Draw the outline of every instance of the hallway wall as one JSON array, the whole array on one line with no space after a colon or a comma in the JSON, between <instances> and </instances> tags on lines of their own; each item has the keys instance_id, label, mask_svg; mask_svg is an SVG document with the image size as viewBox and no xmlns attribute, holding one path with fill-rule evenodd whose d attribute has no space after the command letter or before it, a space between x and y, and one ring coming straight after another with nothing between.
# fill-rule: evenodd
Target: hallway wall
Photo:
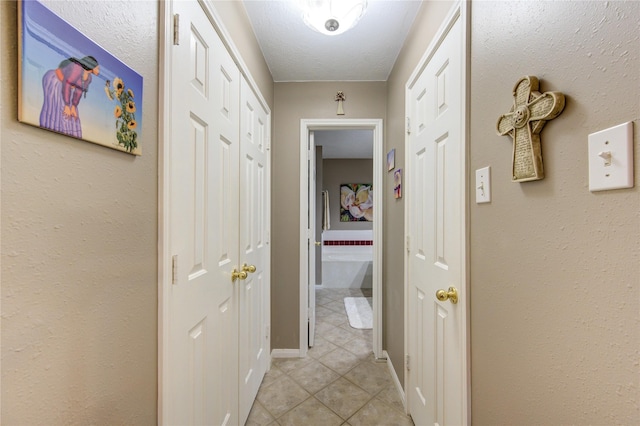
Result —
<instances>
[{"instance_id":1,"label":"hallway wall","mask_svg":"<svg viewBox=\"0 0 640 426\"><path fill-rule=\"evenodd\" d=\"M638 424L640 321L640 202L638 183L640 150L640 35L636 22L640 12L639 2L473 2L471 13L471 96L469 186L473 188L476 168L492 166L492 203L476 205L473 191L470 196L471 325L472 421L478 425L513 424ZM495 122L512 105L511 89L522 75L537 75L543 91L556 90L565 93L567 104L563 113L542 130L545 180L513 184L510 177L512 146L510 138L495 135ZM424 2L388 82L388 97L385 151L396 147L396 167L404 168L404 86L452 3ZM635 121L635 188L592 193L588 189L587 134L628 121ZM385 346L401 380L403 361L403 303L402 268L404 203L388 195L384 213ZM385 194L391 194L393 179L388 175Z\"/></svg>"},{"instance_id":2,"label":"hallway wall","mask_svg":"<svg viewBox=\"0 0 640 426\"><path fill-rule=\"evenodd\" d=\"M640 33L638 26L640 2L472 2L471 116L470 177L478 167L491 166L492 203L476 205L471 196L471 286L472 420L475 425L516 424L640 424L638 407L640 383L640 162ZM508 111L513 101L511 91L517 80L526 74L539 77L542 91L558 90L566 95L566 108L560 116L547 124L541 134L545 180L514 184L510 179L512 144L510 137L496 135L495 125L499 116ZM591 193L588 188L587 136L591 133L628 121L635 121L635 188Z\"/></svg>"},{"instance_id":3,"label":"hallway wall","mask_svg":"<svg viewBox=\"0 0 640 426\"><path fill-rule=\"evenodd\" d=\"M2 424L133 424L148 425L157 424L157 306L158 302L157 261L158 87L159 3L155 1L105 1L43 1L46 6L144 76L142 156L138 157L56 134L17 122L17 2L0 1L1 58L0 125L2 145L2 210L1 214L2 288ZM241 2L212 2L268 104L273 110L273 82ZM124 29L116 37L113 28ZM90 90L103 91L99 85Z\"/></svg>"},{"instance_id":4,"label":"hallway wall","mask_svg":"<svg viewBox=\"0 0 640 426\"><path fill-rule=\"evenodd\" d=\"M300 145L300 119L312 119L335 118L337 105L334 98L337 91L343 91L347 98L344 104L345 118L351 119L360 118L385 119L386 82L286 82L274 84L272 163L272 273L271 303L272 321L272 334L271 341L273 349L296 349L300 347L299 312L300 285L299 280L299 219Z\"/></svg>"},{"instance_id":5,"label":"hallway wall","mask_svg":"<svg viewBox=\"0 0 640 426\"><path fill-rule=\"evenodd\" d=\"M144 79L141 156L137 157L101 146L56 134L17 122L17 2L0 2L2 17L0 29L3 33L1 101L2 106L2 424L152 424L156 422L157 320L157 163L158 7L156 2L137 2L133 8L130 2L70 2L48 1L44 4L142 75ZM102 80L95 78L89 93L102 92ZM114 28L126 29L126 39L114 37Z\"/></svg>"}]
</instances>

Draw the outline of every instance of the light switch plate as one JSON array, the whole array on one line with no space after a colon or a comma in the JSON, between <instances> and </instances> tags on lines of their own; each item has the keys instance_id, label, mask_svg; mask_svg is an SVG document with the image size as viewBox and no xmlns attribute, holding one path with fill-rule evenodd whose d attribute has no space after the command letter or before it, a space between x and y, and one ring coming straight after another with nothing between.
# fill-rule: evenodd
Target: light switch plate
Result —
<instances>
[{"instance_id":1,"label":"light switch plate","mask_svg":"<svg viewBox=\"0 0 640 426\"><path fill-rule=\"evenodd\" d=\"M633 187L633 126L631 121L588 135L589 187L590 192Z\"/></svg>"},{"instance_id":2,"label":"light switch plate","mask_svg":"<svg viewBox=\"0 0 640 426\"><path fill-rule=\"evenodd\" d=\"M490 166L484 168L476 170L476 203L487 203L491 201Z\"/></svg>"}]
</instances>

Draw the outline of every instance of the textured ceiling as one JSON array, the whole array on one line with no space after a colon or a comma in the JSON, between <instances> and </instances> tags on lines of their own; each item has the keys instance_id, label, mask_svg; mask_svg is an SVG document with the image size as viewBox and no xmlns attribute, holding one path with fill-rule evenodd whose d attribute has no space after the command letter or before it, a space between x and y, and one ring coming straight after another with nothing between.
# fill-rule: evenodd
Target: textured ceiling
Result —
<instances>
[{"instance_id":1,"label":"textured ceiling","mask_svg":"<svg viewBox=\"0 0 640 426\"><path fill-rule=\"evenodd\" d=\"M245 0L244 4L258 41L275 82L310 81L386 81L407 35L409 29L421 4L419 1L385 0L370 0L367 11L355 28L336 36L326 36L307 27L302 21L302 13L295 0Z\"/></svg>"}]
</instances>

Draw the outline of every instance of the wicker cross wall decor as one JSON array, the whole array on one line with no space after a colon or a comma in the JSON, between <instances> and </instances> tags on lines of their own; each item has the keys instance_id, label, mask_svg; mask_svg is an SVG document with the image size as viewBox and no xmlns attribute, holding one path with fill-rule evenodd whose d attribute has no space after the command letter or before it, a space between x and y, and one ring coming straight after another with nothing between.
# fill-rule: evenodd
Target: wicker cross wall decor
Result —
<instances>
[{"instance_id":1,"label":"wicker cross wall decor","mask_svg":"<svg viewBox=\"0 0 640 426\"><path fill-rule=\"evenodd\" d=\"M510 111L500 117L497 123L497 131L499 135L510 135L513 140L512 181L517 182L523 182L543 179L544 175L540 139L540 133L546 122L556 117L562 112L565 105L565 99L563 94L559 92L548 92L542 93L538 92L539 82L535 76L525 76L518 81L513 89L514 103Z\"/></svg>"}]
</instances>

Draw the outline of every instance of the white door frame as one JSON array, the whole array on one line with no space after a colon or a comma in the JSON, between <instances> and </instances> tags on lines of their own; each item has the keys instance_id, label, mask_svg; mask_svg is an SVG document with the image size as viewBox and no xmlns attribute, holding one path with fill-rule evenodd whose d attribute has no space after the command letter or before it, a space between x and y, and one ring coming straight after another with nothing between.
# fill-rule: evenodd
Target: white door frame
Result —
<instances>
[{"instance_id":1,"label":"white door frame","mask_svg":"<svg viewBox=\"0 0 640 426\"><path fill-rule=\"evenodd\" d=\"M382 234L383 212L383 168L385 164L383 157L383 126L382 119L301 119L300 130L300 239L300 266L300 357L306 356L308 349L308 239L306 226L308 203L308 186L307 179L309 171L307 157L307 146L310 131L325 130L343 130L360 129L373 130L373 188L379 195L374 196L375 204L373 228L373 276L372 280L373 294L373 350L375 358L383 358L382 345Z\"/></svg>"},{"instance_id":2,"label":"white door frame","mask_svg":"<svg viewBox=\"0 0 640 426\"><path fill-rule=\"evenodd\" d=\"M313 238L309 237L307 253L308 277L307 286L308 290L307 294L308 298L308 315L309 320L308 335L308 340L309 346L313 346L315 342L316 300L315 294L316 276L316 259L317 255L316 244L318 243L322 244L322 239L316 241L317 223L318 218L316 214L317 192L317 160L315 148L315 139L313 131L310 131L308 141L309 149L308 154L308 165L313 172L308 172L308 190L307 194L310 205L312 199L314 208L308 208L308 228L313 234Z\"/></svg>"},{"instance_id":3,"label":"white door frame","mask_svg":"<svg viewBox=\"0 0 640 426\"><path fill-rule=\"evenodd\" d=\"M173 44L173 3L180 0L168 0L159 2L160 45L159 54L159 109L158 194L158 387L158 425L166 423L171 402L165 379L169 374L170 363L167 356L169 341L169 304L172 282L172 259L170 235L170 218L171 149L171 129L170 125L171 107L171 51ZM271 110L250 73L249 68L243 60L220 16L210 0L198 0L238 68L261 105L269 115L271 121ZM270 197L267 197L267 207L270 211ZM188 42L186 39L179 42Z\"/></svg>"},{"instance_id":4,"label":"white door frame","mask_svg":"<svg viewBox=\"0 0 640 426\"><path fill-rule=\"evenodd\" d=\"M454 285L461 287L463 297L459 300L462 310L461 332L465 344L465 348L462 354L463 371L466 373L462 384L464 397L463 402L464 424L471 424L471 410L470 389L471 383L470 358L470 328L469 279L470 275L469 254L469 178L468 174L469 142L469 123L470 115L469 111L470 51L470 25L469 6L467 1L458 1L451 9L447 16L413 72L406 83L405 92L405 116L409 119L411 111L411 89L417 81L420 75L455 23L459 18L462 24L462 31L463 49L461 68L461 97L463 116L460 124L462 139L464 145L461 151L461 200L464 211L461 217L461 231L462 263L461 282ZM404 255L404 341L405 361L409 351L409 297L408 262L409 258L405 250ZM411 195L411 173L405 170L405 206L408 206ZM405 242L409 236L408 221L409 209L405 207ZM410 163L410 149L405 149L405 169ZM404 374L404 384L408 383L407 370L405 363ZM409 145L409 134L405 134L405 146ZM411 131L409 122L407 131ZM410 393L405 391L407 398ZM407 410L409 405L407 400Z\"/></svg>"}]
</instances>

